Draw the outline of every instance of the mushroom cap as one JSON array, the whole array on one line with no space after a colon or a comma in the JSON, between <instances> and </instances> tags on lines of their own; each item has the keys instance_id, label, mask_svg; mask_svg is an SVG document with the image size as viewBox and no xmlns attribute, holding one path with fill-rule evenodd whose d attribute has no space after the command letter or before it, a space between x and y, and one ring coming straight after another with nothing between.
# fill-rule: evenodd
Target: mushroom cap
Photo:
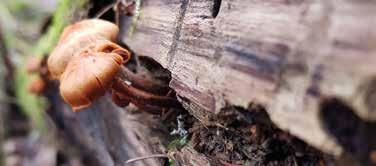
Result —
<instances>
[{"instance_id":1,"label":"mushroom cap","mask_svg":"<svg viewBox=\"0 0 376 166\"><path fill-rule=\"evenodd\" d=\"M56 47L54 49L50 55L47 63L49 71L53 79L58 79L64 71L68 63L72 57L80 55L81 50L89 48L88 46L92 45L92 47L99 43L107 43L113 41L116 37L119 31L118 27L114 24L110 22L102 20L96 19L88 19L76 23L66 27L63 32Z\"/></svg>"},{"instance_id":2,"label":"mushroom cap","mask_svg":"<svg viewBox=\"0 0 376 166\"><path fill-rule=\"evenodd\" d=\"M123 61L123 57L115 53L89 53L81 55L80 57L73 57L66 67L66 71L62 75L60 79L60 91L61 95L65 101L72 107L74 111L84 108L88 107L92 101L99 97L104 95L105 91L109 88L114 77L117 73Z\"/></svg>"},{"instance_id":3,"label":"mushroom cap","mask_svg":"<svg viewBox=\"0 0 376 166\"><path fill-rule=\"evenodd\" d=\"M26 70L28 74L34 73L39 71L38 70L41 68L42 59L35 56L31 56L33 57L28 58L26 62Z\"/></svg>"},{"instance_id":4,"label":"mushroom cap","mask_svg":"<svg viewBox=\"0 0 376 166\"><path fill-rule=\"evenodd\" d=\"M98 35L103 37L109 40L114 41L116 38L119 31L119 30L116 24L114 24L111 22L99 19L86 19L73 24L66 27L63 31L59 40L58 44L65 42L68 40L72 40L70 39L75 37L80 38L77 36L82 35L88 35L86 34L82 34L82 32L89 33L92 35Z\"/></svg>"},{"instance_id":5,"label":"mushroom cap","mask_svg":"<svg viewBox=\"0 0 376 166\"><path fill-rule=\"evenodd\" d=\"M29 93L33 94L38 95L42 94L46 87L46 84L44 80L39 76L31 80L27 86L27 89Z\"/></svg>"}]
</instances>

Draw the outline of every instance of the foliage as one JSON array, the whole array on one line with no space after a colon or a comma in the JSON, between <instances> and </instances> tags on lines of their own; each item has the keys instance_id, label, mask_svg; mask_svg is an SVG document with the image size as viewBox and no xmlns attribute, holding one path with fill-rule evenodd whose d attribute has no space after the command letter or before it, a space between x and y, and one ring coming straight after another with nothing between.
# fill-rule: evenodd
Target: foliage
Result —
<instances>
[{"instance_id":1,"label":"foliage","mask_svg":"<svg viewBox=\"0 0 376 166\"><path fill-rule=\"evenodd\" d=\"M167 147L169 150L176 149L176 148L180 148L186 145L188 141L187 138L188 137L181 137L183 138L179 138L175 139L168 144Z\"/></svg>"},{"instance_id":2,"label":"foliage","mask_svg":"<svg viewBox=\"0 0 376 166\"><path fill-rule=\"evenodd\" d=\"M169 162L169 166L174 166L174 161L171 159L169 159L168 162Z\"/></svg>"}]
</instances>

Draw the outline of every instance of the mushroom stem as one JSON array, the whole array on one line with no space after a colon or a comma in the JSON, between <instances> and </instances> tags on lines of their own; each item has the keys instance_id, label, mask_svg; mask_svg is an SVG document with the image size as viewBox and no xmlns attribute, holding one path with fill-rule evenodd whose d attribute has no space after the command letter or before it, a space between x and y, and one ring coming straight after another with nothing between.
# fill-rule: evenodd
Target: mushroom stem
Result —
<instances>
[{"instance_id":1,"label":"mushroom stem","mask_svg":"<svg viewBox=\"0 0 376 166\"><path fill-rule=\"evenodd\" d=\"M133 87L150 92L155 94L164 95L168 92L168 87L164 85L154 82L148 79L143 78L138 75L134 73L124 66L122 66L121 69L122 72L125 76L132 84Z\"/></svg>"},{"instance_id":2,"label":"mushroom stem","mask_svg":"<svg viewBox=\"0 0 376 166\"><path fill-rule=\"evenodd\" d=\"M163 112L163 108L156 106L146 105L143 103L142 103L136 99L132 98L128 95L123 94L118 92L113 92L113 97L115 94L116 98L113 98L115 103L116 104L121 107L127 106L130 103L134 104L139 109L152 114L160 114L162 109Z\"/></svg>"},{"instance_id":3,"label":"mushroom stem","mask_svg":"<svg viewBox=\"0 0 376 166\"><path fill-rule=\"evenodd\" d=\"M130 102L135 103L139 103L143 105L148 105L160 107L176 107L179 105L178 101L171 97L155 95L142 90L138 89L127 84L120 78L116 77L113 84L112 88L116 91L124 95L125 96L129 97Z\"/></svg>"},{"instance_id":4,"label":"mushroom stem","mask_svg":"<svg viewBox=\"0 0 376 166\"><path fill-rule=\"evenodd\" d=\"M130 102L129 100L124 98L121 94L122 93L119 93L113 90L111 96L112 99L115 104L120 107L124 107L128 106Z\"/></svg>"}]
</instances>

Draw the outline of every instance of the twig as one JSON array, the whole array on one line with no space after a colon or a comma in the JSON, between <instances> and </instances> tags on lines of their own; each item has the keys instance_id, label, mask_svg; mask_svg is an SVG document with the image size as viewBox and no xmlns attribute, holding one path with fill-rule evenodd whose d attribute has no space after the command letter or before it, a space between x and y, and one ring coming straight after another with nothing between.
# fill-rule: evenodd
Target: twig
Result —
<instances>
[{"instance_id":1,"label":"twig","mask_svg":"<svg viewBox=\"0 0 376 166\"><path fill-rule=\"evenodd\" d=\"M115 3L112 3L106 6L105 8L101 9L95 17L96 18L98 18L105 14L107 12L116 5L119 3L117 2L113 2Z\"/></svg>"},{"instance_id":2,"label":"twig","mask_svg":"<svg viewBox=\"0 0 376 166\"><path fill-rule=\"evenodd\" d=\"M115 12L115 21L116 25L120 26L120 13L125 11L127 15L128 14L132 14L132 12L130 8L133 6L131 5L135 5L135 3L133 0L132 3L129 2L125 0L116 0L114 8Z\"/></svg>"},{"instance_id":3,"label":"twig","mask_svg":"<svg viewBox=\"0 0 376 166\"><path fill-rule=\"evenodd\" d=\"M141 160L152 158L167 158L169 157L165 154L156 154L152 155L140 157L135 158L127 160L126 162L127 164Z\"/></svg>"}]
</instances>

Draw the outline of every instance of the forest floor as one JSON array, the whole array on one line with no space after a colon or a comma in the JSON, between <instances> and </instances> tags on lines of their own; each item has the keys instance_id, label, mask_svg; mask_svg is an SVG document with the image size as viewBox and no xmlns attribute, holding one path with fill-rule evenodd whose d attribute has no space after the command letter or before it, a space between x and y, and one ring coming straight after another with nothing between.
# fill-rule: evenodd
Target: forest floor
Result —
<instances>
[{"instance_id":1,"label":"forest floor","mask_svg":"<svg viewBox=\"0 0 376 166\"><path fill-rule=\"evenodd\" d=\"M297 138L279 129L272 123L264 110L260 107L252 108L252 110L246 110L234 107L230 107L218 114L210 117L209 125L205 125L189 114L180 115L178 118L179 123L183 123L185 128L189 134L187 146L191 147L198 152L206 156L211 163L215 163L219 165L253 165L258 166L265 165L269 166L286 165L317 165L321 166L333 164L333 158L318 151ZM178 128L178 124L170 122L171 128ZM182 159L178 159L181 165L188 164ZM180 146L173 150L178 154Z\"/></svg>"},{"instance_id":2,"label":"forest floor","mask_svg":"<svg viewBox=\"0 0 376 166\"><path fill-rule=\"evenodd\" d=\"M260 108L254 108L250 111L232 107L218 115L211 117L214 123L210 125L204 125L199 121L185 111L168 115L167 117L154 116L157 118L172 131L176 129L177 136L169 135L171 142L167 145L170 153L175 153L175 155L188 155L179 151L186 146L190 147L205 156L212 164L225 165L252 165L259 166L263 165L267 166L288 165L305 165L310 166L316 165L323 166L333 164L333 158L318 151L300 140L277 128L270 120L264 110ZM50 144L47 140L45 136L35 139L30 136L30 127L26 117L16 111L13 111L7 115L6 128L7 134L4 142L4 153L8 165L16 165L28 163L37 163L45 165L85 165L85 157L73 155L76 150L63 150L54 144ZM182 160L177 157L175 162L183 165L187 164L185 160ZM60 147L68 146L66 141L60 140ZM57 134L51 134L55 139L59 140ZM184 139L184 144L179 142ZM183 156L188 158L191 156Z\"/></svg>"}]
</instances>

